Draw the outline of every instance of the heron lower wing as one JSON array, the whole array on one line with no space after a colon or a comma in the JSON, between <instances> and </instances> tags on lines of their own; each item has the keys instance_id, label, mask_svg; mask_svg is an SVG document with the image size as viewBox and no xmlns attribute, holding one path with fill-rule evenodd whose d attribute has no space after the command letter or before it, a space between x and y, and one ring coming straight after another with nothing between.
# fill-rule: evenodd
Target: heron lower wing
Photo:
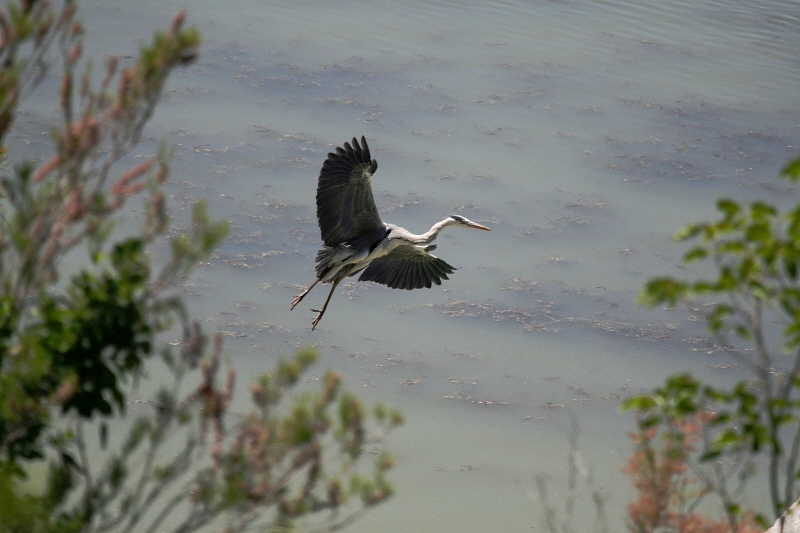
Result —
<instances>
[{"instance_id":1,"label":"heron lower wing","mask_svg":"<svg viewBox=\"0 0 800 533\"><path fill-rule=\"evenodd\" d=\"M377 167L377 162L371 159L366 139L362 136L361 144L354 138L352 142L336 148L336 153L330 153L320 172L316 197L317 215L323 242L328 246L335 246L361 237L380 234L384 227L375 204L371 187L371 178Z\"/></svg>"},{"instance_id":2,"label":"heron lower wing","mask_svg":"<svg viewBox=\"0 0 800 533\"><path fill-rule=\"evenodd\" d=\"M440 285L442 280L449 279L447 275L454 272L456 269L443 260L415 246L402 246L394 250L385 256L375 259L359 277L359 281L371 281L383 284L394 289L404 289L409 290L421 288L430 288L433 284Z\"/></svg>"}]
</instances>

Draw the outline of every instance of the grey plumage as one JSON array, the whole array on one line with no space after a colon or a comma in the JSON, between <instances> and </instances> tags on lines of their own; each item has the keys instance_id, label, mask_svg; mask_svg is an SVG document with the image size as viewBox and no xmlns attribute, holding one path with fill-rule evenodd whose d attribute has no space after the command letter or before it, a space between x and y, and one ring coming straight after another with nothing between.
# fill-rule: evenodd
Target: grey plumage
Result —
<instances>
[{"instance_id":1,"label":"grey plumage","mask_svg":"<svg viewBox=\"0 0 800 533\"><path fill-rule=\"evenodd\" d=\"M423 288L431 288L432 284L440 285L442 280L449 279L447 275L454 272L455 268L444 261L428 253L428 248L424 249L408 246L395 248L389 255L375 259L363 272L359 277L359 281L371 281L383 284L394 289L404 289L409 290Z\"/></svg>"},{"instance_id":2,"label":"grey plumage","mask_svg":"<svg viewBox=\"0 0 800 533\"><path fill-rule=\"evenodd\" d=\"M379 164L371 158L366 139L362 136L360 145L356 138L328 154L320 172L316 197L318 221L324 246L316 255L316 279L310 287L296 297L291 306L292 310L318 282L334 283L325 303L312 323L312 331L321 319L336 287L344 278L361 273L358 281L372 281L394 288L410 290L438 285L456 270L453 266L429 253L437 247L431 244L445 227L456 226L492 231L459 215L452 215L437 223L427 233L415 235L400 227L382 221L375 205L370 181Z\"/></svg>"}]
</instances>

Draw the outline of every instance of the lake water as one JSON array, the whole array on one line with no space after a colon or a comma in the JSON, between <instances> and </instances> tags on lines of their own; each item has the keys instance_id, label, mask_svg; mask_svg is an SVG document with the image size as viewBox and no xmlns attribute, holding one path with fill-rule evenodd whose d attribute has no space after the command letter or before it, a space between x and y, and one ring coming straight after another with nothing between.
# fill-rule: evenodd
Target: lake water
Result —
<instances>
[{"instance_id":1,"label":"lake water","mask_svg":"<svg viewBox=\"0 0 800 533\"><path fill-rule=\"evenodd\" d=\"M232 221L232 235L187 285L187 296L208 329L225 331L227 355L244 384L302 345L317 345L324 356L315 370L340 369L351 391L403 410L408 422L387 440L400 465L392 472L398 495L349 529L356 532L466 532L542 530L533 477L547 474L553 502L564 502L570 410L579 421L584 462L609 499L605 510L614 528L623 530L624 505L633 492L620 469L632 446L624 433L633 427L631 416L617 411L620 398L658 384L669 374L686 370L721 384L743 376L704 336L704 326L681 312L647 311L634 304L639 287L651 276L675 272L683 249L669 238L683 223L713 217L716 197L762 198L786 207L797 200L776 177L785 160L800 152L800 21L797 1L451 1L222 1L188 2L189 22L199 27L205 39L200 62L172 78L169 93L147 132L145 152L163 138L178 144L169 191L179 221L193 199L207 198L214 216ZM352 280L340 286L316 332L309 324L330 286L318 287L290 314L289 303L314 278L313 261L320 242L313 201L319 167L332 147L364 134L380 167L372 183L383 218L419 234L452 212L492 227L492 233L448 229L439 238L436 254L460 269L439 288L407 292ZM130 54L184 4L172 1L82 1L88 33L87 55ZM576 519L579 531L592 521L588 511ZM33 100L27 113L51 113ZM238 407L246 405L243 385Z\"/></svg>"}]
</instances>

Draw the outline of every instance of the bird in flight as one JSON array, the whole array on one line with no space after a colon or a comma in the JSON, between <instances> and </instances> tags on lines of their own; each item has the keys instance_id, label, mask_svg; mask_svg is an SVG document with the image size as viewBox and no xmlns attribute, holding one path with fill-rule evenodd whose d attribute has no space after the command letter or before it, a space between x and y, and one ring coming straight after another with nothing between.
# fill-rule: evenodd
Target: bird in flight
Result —
<instances>
[{"instance_id":1,"label":"bird in flight","mask_svg":"<svg viewBox=\"0 0 800 533\"><path fill-rule=\"evenodd\" d=\"M296 307L317 283L333 283L332 288L321 310L311 310L318 313L312 324L312 332L319 323L338 284L346 277L361 273L358 281L373 281L395 289L431 288L432 284L440 285L442 280L455 271L453 266L429 253L437 247L432 244L442 229L452 226L490 231L492 229L457 215L451 215L433 225L426 233L415 235L401 227L383 222L376 208L371 187L371 180L378 166L378 161L371 159L366 139L362 136L360 145L356 138L336 149L336 153L329 153L320 172L316 196L317 216L324 246L316 255L316 279L307 289L295 297L290 308Z\"/></svg>"}]
</instances>

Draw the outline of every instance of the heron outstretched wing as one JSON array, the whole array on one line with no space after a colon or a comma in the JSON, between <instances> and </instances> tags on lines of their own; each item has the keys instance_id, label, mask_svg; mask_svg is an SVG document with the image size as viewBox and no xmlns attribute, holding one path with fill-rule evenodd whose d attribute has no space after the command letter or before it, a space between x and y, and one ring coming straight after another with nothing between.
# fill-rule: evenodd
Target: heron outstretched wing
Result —
<instances>
[{"instance_id":1,"label":"heron outstretched wing","mask_svg":"<svg viewBox=\"0 0 800 533\"><path fill-rule=\"evenodd\" d=\"M447 275L454 272L455 268L424 250L416 246L400 246L387 255L374 260L360 276L358 281L371 281L383 284L389 287L409 290L421 288L430 288L433 284L440 285L442 280L449 279Z\"/></svg>"},{"instance_id":2,"label":"heron outstretched wing","mask_svg":"<svg viewBox=\"0 0 800 533\"><path fill-rule=\"evenodd\" d=\"M382 234L384 227L375 204L371 187L371 178L377 167L377 161L371 160L368 146L363 135L360 144L355 137L352 142L336 148L336 153L329 153L320 173L316 197L317 209L317 216L321 232L321 237L326 246L334 246L360 238Z\"/></svg>"}]
</instances>

